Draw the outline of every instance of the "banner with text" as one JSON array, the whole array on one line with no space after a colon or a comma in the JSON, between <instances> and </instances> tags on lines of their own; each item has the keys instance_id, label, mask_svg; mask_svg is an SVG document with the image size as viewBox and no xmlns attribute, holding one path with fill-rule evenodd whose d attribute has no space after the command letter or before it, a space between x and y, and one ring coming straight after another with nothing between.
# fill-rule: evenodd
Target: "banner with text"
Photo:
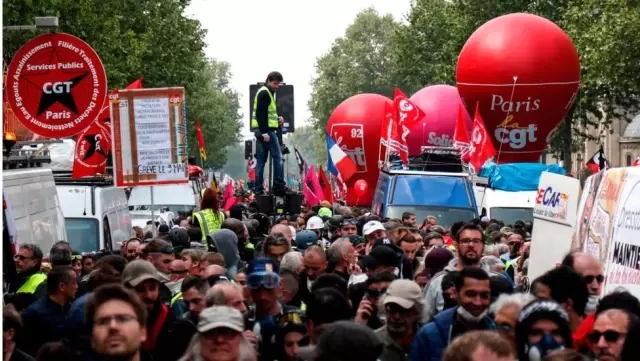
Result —
<instances>
[{"instance_id":1,"label":"banner with text","mask_svg":"<svg viewBox=\"0 0 640 361\"><path fill-rule=\"evenodd\" d=\"M119 90L116 96L110 96L110 107L112 123L112 138L116 186L123 187L188 183L187 165L186 121L183 105L185 92L183 87L170 88Z\"/></svg>"}]
</instances>

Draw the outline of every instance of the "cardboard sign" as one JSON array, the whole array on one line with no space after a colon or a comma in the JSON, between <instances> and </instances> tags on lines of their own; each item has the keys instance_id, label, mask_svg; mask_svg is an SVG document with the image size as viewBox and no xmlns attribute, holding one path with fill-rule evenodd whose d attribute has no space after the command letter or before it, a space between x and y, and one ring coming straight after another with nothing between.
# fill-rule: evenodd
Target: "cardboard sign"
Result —
<instances>
[{"instance_id":1,"label":"cardboard sign","mask_svg":"<svg viewBox=\"0 0 640 361\"><path fill-rule=\"evenodd\" d=\"M186 123L184 111L184 88L174 88L143 89L133 90L120 90L117 95L110 95L112 127L112 135L116 186L125 187L172 184L183 184L188 182L187 165Z\"/></svg>"},{"instance_id":2,"label":"cardboard sign","mask_svg":"<svg viewBox=\"0 0 640 361\"><path fill-rule=\"evenodd\" d=\"M17 118L24 126L34 133L49 138L64 138L78 134L92 124L98 115L105 100L107 89L106 74L102 63L96 52L86 43L80 39L71 35L62 33L54 33L39 36L30 40L15 54L7 72L7 99Z\"/></svg>"}]
</instances>

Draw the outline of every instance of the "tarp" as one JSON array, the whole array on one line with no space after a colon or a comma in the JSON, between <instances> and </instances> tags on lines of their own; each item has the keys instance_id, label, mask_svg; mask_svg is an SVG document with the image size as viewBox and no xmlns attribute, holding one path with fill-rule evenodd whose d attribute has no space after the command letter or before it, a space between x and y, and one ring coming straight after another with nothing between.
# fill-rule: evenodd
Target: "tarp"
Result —
<instances>
[{"instance_id":1,"label":"tarp","mask_svg":"<svg viewBox=\"0 0 640 361\"><path fill-rule=\"evenodd\" d=\"M49 145L48 149L50 152L51 164L46 164L43 166L59 171L71 171L73 168L75 149L75 141L70 139L64 139L62 143L54 143Z\"/></svg>"},{"instance_id":2,"label":"tarp","mask_svg":"<svg viewBox=\"0 0 640 361\"><path fill-rule=\"evenodd\" d=\"M548 172L561 175L566 175L565 169L557 164L549 165L538 163L509 163L505 164L487 163L480 171L479 176L487 178L490 187L494 189L509 191L537 191L542 172Z\"/></svg>"}]
</instances>

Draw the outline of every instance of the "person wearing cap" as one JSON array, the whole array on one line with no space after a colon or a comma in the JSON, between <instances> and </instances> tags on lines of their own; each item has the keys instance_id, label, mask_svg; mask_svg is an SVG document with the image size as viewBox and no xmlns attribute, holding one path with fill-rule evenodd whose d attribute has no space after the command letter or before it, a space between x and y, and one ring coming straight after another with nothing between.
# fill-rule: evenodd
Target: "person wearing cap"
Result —
<instances>
[{"instance_id":1,"label":"person wearing cap","mask_svg":"<svg viewBox=\"0 0 640 361\"><path fill-rule=\"evenodd\" d=\"M279 316L296 308L288 306L278 300L278 293L281 282L278 264L273 259L267 258L257 258L250 263L247 272L247 285L250 290L253 303L250 307L246 315L248 329L252 330L256 335L258 339L258 348L261 358L268 360L275 358L278 353L278 348L275 343L276 321Z\"/></svg>"},{"instance_id":2,"label":"person wearing cap","mask_svg":"<svg viewBox=\"0 0 640 361\"><path fill-rule=\"evenodd\" d=\"M443 353L452 340L468 331L489 330L495 329L495 324L488 314L488 310L491 300L490 278L487 272L477 267L464 267L455 279L455 287L458 306L445 310L436 315L434 319L419 330L411 346L410 361L429 361L442 360Z\"/></svg>"},{"instance_id":3,"label":"person wearing cap","mask_svg":"<svg viewBox=\"0 0 640 361\"><path fill-rule=\"evenodd\" d=\"M548 354L557 349L572 348L572 337L569 322L569 316L562 306L553 301L545 300L537 300L523 307L519 314L515 329L516 339L516 345L519 361L537 361L541 360Z\"/></svg>"},{"instance_id":4,"label":"person wearing cap","mask_svg":"<svg viewBox=\"0 0 640 361\"><path fill-rule=\"evenodd\" d=\"M298 232L295 239L295 245L294 249L299 252L304 252L308 248L313 245L317 244L317 234L310 230L303 230Z\"/></svg>"},{"instance_id":5,"label":"person wearing cap","mask_svg":"<svg viewBox=\"0 0 640 361\"><path fill-rule=\"evenodd\" d=\"M338 321L332 323L323 331L315 345L307 347L301 348L297 355L299 359L321 361L348 360L353 361L377 361L383 350L383 345L373 331L366 326L355 323L351 321Z\"/></svg>"},{"instance_id":6,"label":"person wearing cap","mask_svg":"<svg viewBox=\"0 0 640 361\"><path fill-rule=\"evenodd\" d=\"M408 354L412 342L418 330L423 307L422 300L422 291L418 285L414 282L409 280L395 280L389 286L382 302L386 318L386 325L375 331L376 335L383 344L384 348L379 360L382 361L404 361L408 360Z\"/></svg>"},{"instance_id":7,"label":"person wearing cap","mask_svg":"<svg viewBox=\"0 0 640 361\"><path fill-rule=\"evenodd\" d=\"M374 244L377 239L384 238L386 237L386 232L384 227L381 222L373 220L375 221L370 221L364 224L363 229L363 235L365 239L366 245L365 250L365 254L370 254Z\"/></svg>"},{"instance_id":8,"label":"person wearing cap","mask_svg":"<svg viewBox=\"0 0 640 361\"><path fill-rule=\"evenodd\" d=\"M244 327L244 320L242 314L236 309L226 306L215 306L204 309L200 315L197 327L197 335L192 341L183 357L179 361L233 361L256 360L255 350L250 343L243 335Z\"/></svg>"},{"instance_id":9,"label":"person wearing cap","mask_svg":"<svg viewBox=\"0 0 640 361\"><path fill-rule=\"evenodd\" d=\"M343 217L340 215L336 215L329 218L325 221L325 228L327 231L327 235L330 243L332 243L336 240L342 236L342 232L341 228L343 224Z\"/></svg>"},{"instance_id":10,"label":"person wearing cap","mask_svg":"<svg viewBox=\"0 0 640 361\"><path fill-rule=\"evenodd\" d=\"M345 237L356 236L358 231L357 226L358 220L357 218L349 217L344 216L343 218L341 228L340 226L341 237Z\"/></svg>"},{"instance_id":11,"label":"person wearing cap","mask_svg":"<svg viewBox=\"0 0 640 361\"><path fill-rule=\"evenodd\" d=\"M168 306L162 302L160 298L161 278L157 271L150 262L143 260L136 260L128 263L122 274L122 281L125 286L135 291L142 301L148 313L148 317L146 325L147 338L142 347L143 352L152 356L154 361L173 361L179 358L187 347L195 330L190 322L176 317L170 310Z\"/></svg>"},{"instance_id":12,"label":"person wearing cap","mask_svg":"<svg viewBox=\"0 0 640 361\"><path fill-rule=\"evenodd\" d=\"M330 208L325 207L321 207L318 211L318 215L319 217L324 219L326 216L326 218L330 218L334 215L333 214Z\"/></svg>"}]
</instances>

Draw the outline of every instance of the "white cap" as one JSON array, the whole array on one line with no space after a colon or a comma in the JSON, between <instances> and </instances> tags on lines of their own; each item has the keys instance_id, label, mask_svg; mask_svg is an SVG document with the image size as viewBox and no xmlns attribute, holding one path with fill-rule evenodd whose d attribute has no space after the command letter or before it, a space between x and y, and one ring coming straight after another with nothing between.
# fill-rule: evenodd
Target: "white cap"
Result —
<instances>
[{"instance_id":1,"label":"white cap","mask_svg":"<svg viewBox=\"0 0 640 361\"><path fill-rule=\"evenodd\" d=\"M374 232L379 230L383 230L384 231L385 229L381 222L377 221L368 221L363 227L363 236L367 236Z\"/></svg>"},{"instance_id":2,"label":"white cap","mask_svg":"<svg viewBox=\"0 0 640 361\"><path fill-rule=\"evenodd\" d=\"M310 230L314 230L323 229L324 227L324 223L321 218L317 216L312 216L308 221L306 227L306 229Z\"/></svg>"}]
</instances>

